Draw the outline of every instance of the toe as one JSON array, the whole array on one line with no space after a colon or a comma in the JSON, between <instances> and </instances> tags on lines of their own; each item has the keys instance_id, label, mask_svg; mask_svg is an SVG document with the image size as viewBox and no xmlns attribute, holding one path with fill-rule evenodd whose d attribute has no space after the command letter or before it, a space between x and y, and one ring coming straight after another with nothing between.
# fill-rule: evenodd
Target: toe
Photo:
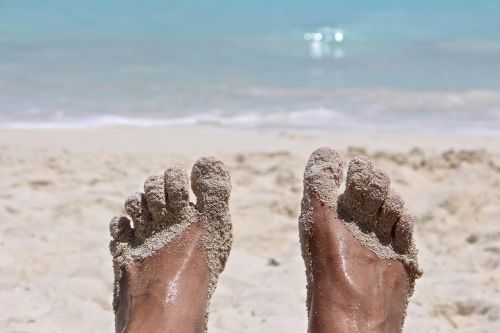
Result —
<instances>
[{"instance_id":1,"label":"toe","mask_svg":"<svg viewBox=\"0 0 500 333\"><path fill-rule=\"evenodd\" d=\"M411 248L413 232L414 224L414 217L410 214L408 212L404 212L401 217L399 221L395 224L394 229L394 233L393 246L397 252L402 253L408 253Z\"/></svg>"},{"instance_id":2,"label":"toe","mask_svg":"<svg viewBox=\"0 0 500 333\"><path fill-rule=\"evenodd\" d=\"M353 159L350 163L347 175L346 190L343 196L343 203L351 216L359 222L370 228L373 228L380 210L389 190L390 180L386 173L379 169L374 169L372 163L365 157L360 156Z\"/></svg>"},{"instance_id":3,"label":"toe","mask_svg":"<svg viewBox=\"0 0 500 333\"><path fill-rule=\"evenodd\" d=\"M191 177L192 189L197 198L197 208L203 210L208 207L218 203L227 205L231 190L231 183L229 170L227 168L221 161L213 157L201 157L194 165L192 170Z\"/></svg>"},{"instance_id":4,"label":"toe","mask_svg":"<svg viewBox=\"0 0 500 333\"><path fill-rule=\"evenodd\" d=\"M110 230L111 238L112 236L113 240L122 242L127 241L130 236L132 233L132 229L130 224L130 220L126 217L123 216L121 217L114 216L112 219L109 226Z\"/></svg>"},{"instance_id":5,"label":"toe","mask_svg":"<svg viewBox=\"0 0 500 333\"><path fill-rule=\"evenodd\" d=\"M344 195L348 206L353 208L357 206L361 208L363 201L363 197L370 179L370 175L373 169L373 165L366 157L362 156L358 156L353 159L349 164L348 171L347 170L346 189ZM354 211L351 213L355 213Z\"/></svg>"},{"instance_id":6,"label":"toe","mask_svg":"<svg viewBox=\"0 0 500 333\"><path fill-rule=\"evenodd\" d=\"M370 175L370 179L367 185L364 195L364 211L366 218L372 220L374 224L376 219L389 191L390 183L390 179L387 174L383 171L379 169L374 169Z\"/></svg>"},{"instance_id":7,"label":"toe","mask_svg":"<svg viewBox=\"0 0 500 333\"><path fill-rule=\"evenodd\" d=\"M189 180L186 172L181 168L177 167L173 167L165 170L165 188L168 200L167 201L168 208L174 213L179 211L188 206L189 206Z\"/></svg>"},{"instance_id":8,"label":"toe","mask_svg":"<svg viewBox=\"0 0 500 333\"><path fill-rule=\"evenodd\" d=\"M151 227L150 219L148 213L146 201L144 193L135 192L128 197L125 202L125 208L128 215L132 218L134 225L134 232L135 236L139 239L145 239L149 235Z\"/></svg>"},{"instance_id":9,"label":"toe","mask_svg":"<svg viewBox=\"0 0 500 333\"><path fill-rule=\"evenodd\" d=\"M381 240L386 243L391 241L391 233L394 226L400 219L403 213L404 206L404 202L400 196L394 190L390 189L381 208L379 216L377 222L377 232Z\"/></svg>"},{"instance_id":10,"label":"toe","mask_svg":"<svg viewBox=\"0 0 500 333\"><path fill-rule=\"evenodd\" d=\"M150 177L145 181L144 186L145 196L147 204L147 207L152 217L155 227L158 227L166 223L167 215L167 209L165 185L165 180L163 176L155 175Z\"/></svg>"},{"instance_id":11,"label":"toe","mask_svg":"<svg viewBox=\"0 0 500 333\"><path fill-rule=\"evenodd\" d=\"M314 151L309 158L306 167L304 174L304 188L307 193L316 197L316 198L332 207L336 205L338 187L342 181L343 171L343 162L339 153L334 149L327 147L323 147Z\"/></svg>"},{"instance_id":12,"label":"toe","mask_svg":"<svg viewBox=\"0 0 500 333\"><path fill-rule=\"evenodd\" d=\"M334 149L330 147L325 146L317 149L311 154L309 158L306 166L306 170L311 168L317 165L332 167L332 169L330 170L334 180L338 185L342 181L343 163L340 153Z\"/></svg>"},{"instance_id":13,"label":"toe","mask_svg":"<svg viewBox=\"0 0 500 333\"><path fill-rule=\"evenodd\" d=\"M232 244L232 227L228 203L231 190L231 184L230 173L227 167L219 160L213 157L202 157L197 160L193 166L191 174L191 183L192 189L197 198L196 205L198 220L202 223L204 231L203 244L207 254L207 260L210 270L214 273L214 277L211 281L211 285L215 286L217 276L221 273L225 266Z\"/></svg>"}]
</instances>

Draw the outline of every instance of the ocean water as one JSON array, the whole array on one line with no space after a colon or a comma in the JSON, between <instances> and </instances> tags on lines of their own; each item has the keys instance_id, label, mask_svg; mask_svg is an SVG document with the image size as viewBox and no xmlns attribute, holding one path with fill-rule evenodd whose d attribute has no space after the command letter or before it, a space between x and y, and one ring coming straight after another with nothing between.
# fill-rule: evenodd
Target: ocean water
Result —
<instances>
[{"instance_id":1,"label":"ocean water","mask_svg":"<svg viewBox=\"0 0 500 333\"><path fill-rule=\"evenodd\" d=\"M145 126L201 125L243 128L329 130L446 131L500 133L500 0L377 0L326 1L278 0L203 1L137 0L0 0L0 128L23 128L87 127L112 125Z\"/></svg>"}]
</instances>

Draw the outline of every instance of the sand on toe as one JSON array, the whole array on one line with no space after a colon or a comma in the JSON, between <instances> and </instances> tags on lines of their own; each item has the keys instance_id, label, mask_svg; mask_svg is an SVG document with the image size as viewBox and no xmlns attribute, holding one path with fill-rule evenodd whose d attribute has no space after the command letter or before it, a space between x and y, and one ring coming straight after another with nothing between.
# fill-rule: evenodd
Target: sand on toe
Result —
<instances>
[{"instance_id":1,"label":"sand on toe","mask_svg":"<svg viewBox=\"0 0 500 333\"><path fill-rule=\"evenodd\" d=\"M112 294L113 272L107 246L109 242L108 223L111 216L122 210L123 199L128 193L142 189L143 180L151 174L161 173L167 166L180 165L188 169L200 155L215 155L230 168L233 187L230 206L233 219L234 237L233 249L212 301L209 332L281 332L304 333L307 326L305 278L298 237L297 223L302 193L302 176L306 160L314 149L326 145L337 147L345 160L359 154L367 155L392 178L391 185L404 197L407 208L417 216L415 238L419 251L419 262L426 274L417 281L415 293L410 301L405 332L500 332L500 138L495 136L419 135L338 133L334 134L278 133L255 133L205 129L117 129L38 131L0 131L0 332L113 332Z\"/></svg>"}]
</instances>

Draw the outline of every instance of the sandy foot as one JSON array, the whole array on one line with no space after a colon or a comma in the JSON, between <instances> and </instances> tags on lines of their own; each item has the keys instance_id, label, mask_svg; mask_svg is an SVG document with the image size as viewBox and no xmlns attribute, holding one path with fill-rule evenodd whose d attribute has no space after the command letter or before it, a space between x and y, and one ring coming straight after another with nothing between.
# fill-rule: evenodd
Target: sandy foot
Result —
<instances>
[{"instance_id":1,"label":"sandy foot","mask_svg":"<svg viewBox=\"0 0 500 333\"><path fill-rule=\"evenodd\" d=\"M395 191L391 190L389 177L382 171L374 168L367 158L355 157L348 167L346 191L338 198L337 192L342 180L343 164L341 157L335 150L325 147L317 150L310 156L304 175L304 194L299 222L303 256L305 261L308 285L309 332L399 332L403 324L409 296L413 293L414 282L421 274L416 259L417 252L413 240L413 217L405 210L403 201Z\"/></svg>"},{"instance_id":2,"label":"sandy foot","mask_svg":"<svg viewBox=\"0 0 500 333\"><path fill-rule=\"evenodd\" d=\"M189 182L186 173L180 168L176 167L167 169L163 176L150 176L144 184L144 193L134 193L126 199L125 208L133 223L133 229L129 217L114 217L110 224L110 231L113 238L110 247L113 258L115 277L114 303L116 332L163 331L168 332L178 330L194 332L201 332L205 330L208 316L208 303L215 289L218 277L224 268L232 243L232 229L228 206L231 188L229 172L223 163L213 158L202 157L194 165L191 175L192 189L198 199L196 205L189 203Z\"/></svg>"}]
</instances>

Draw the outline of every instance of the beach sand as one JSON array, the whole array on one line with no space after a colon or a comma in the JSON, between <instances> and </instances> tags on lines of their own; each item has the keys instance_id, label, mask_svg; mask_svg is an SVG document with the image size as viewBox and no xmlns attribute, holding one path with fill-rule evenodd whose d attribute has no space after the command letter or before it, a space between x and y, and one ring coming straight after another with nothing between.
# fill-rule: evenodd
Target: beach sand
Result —
<instances>
[{"instance_id":1,"label":"beach sand","mask_svg":"<svg viewBox=\"0 0 500 333\"><path fill-rule=\"evenodd\" d=\"M179 165L190 170L193 162L201 155L215 155L231 169L233 190L230 204L234 231L233 250L212 301L209 332L306 333L306 279L300 251L297 221L302 193L302 175L308 155L319 146L329 145L339 149L345 160L357 154L366 154L390 175L393 186L404 198L407 206L416 216L416 244L420 251L419 262L425 274L416 284L416 291L410 302L404 332L500 332L500 136L482 136L337 133L332 134L248 132L210 129L178 128L152 129L96 129L37 131L0 131L0 332L112 332L114 326L112 306L113 271L108 246L110 238L108 224L112 216L123 212L123 203L129 193L142 189L143 182L149 175L159 173L168 166Z\"/></svg>"}]
</instances>

